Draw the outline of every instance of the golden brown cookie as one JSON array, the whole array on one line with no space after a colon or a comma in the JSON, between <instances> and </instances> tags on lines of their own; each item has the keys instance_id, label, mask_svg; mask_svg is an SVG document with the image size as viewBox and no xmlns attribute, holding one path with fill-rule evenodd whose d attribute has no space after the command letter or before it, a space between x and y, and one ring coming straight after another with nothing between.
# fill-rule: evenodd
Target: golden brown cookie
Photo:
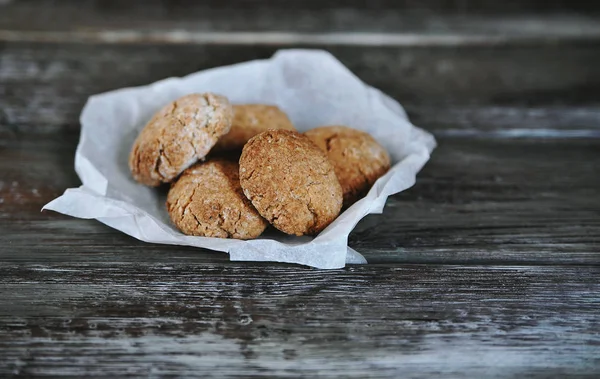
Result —
<instances>
[{"instance_id":1,"label":"golden brown cookie","mask_svg":"<svg viewBox=\"0 0 600 379\"><path fill-rule=\"evenodd\" d=\"M171 187L167 197L167 209L173 223L185 234L199 236L226 238L251 239L259 236L264 230L268 224L259 214L242 192L239 180L239 165L235 162L223 160L212 160L199 163L187 169Z\"/></svg>"},{"instance_id":2,"label":"golden brown cookie","mask_svg":"<svg viewBox=\"0 0 600 379\"><path fill-rule=\"evenodd\" d=\"M286 233L298 235L315 234L321 231L337 217L342 205L342 191L331 164L324 153L305 136L295 131L281 130L269 130L254 137L244 146L240 160L240 183L247 198L251 200L258 212L278 229Z\"/></svg>"},{"instance_id":3,"label":"golden brown cookie","mask_svg":"<svg viewBox=\"0 0 600 379\"><path fill-rule=\"evenodd\" d=\"M344 126L323 126L308 131L304 134L324 151L333 165L338 179L342 187L344 196L344 206L349 206L366 194L377 179L386 173L390 167L390 157L384 148L367 133Z\"/></svg>"},{"instance_id":4,"label":"golden brown cookie","mask_svg":"<svg viewBox=\"0 0 600 379\"><path fill-rule=\"evenodd\" d=\"M130 154L129 163L132 174L136 181L151 186L157 186L162 182L170 182L188 167L200 159L204 158L220 137L230 130L233 113L231 105L225 97L209 93L188 95L178 99L162 108L149 122L142 130L135 141Z\"/></svg>"},{"instance_id":5,"label":"golden brown cookie","mask_svg":"<svg viewBox=\"0 0 600 379\"><path fill-rule=\"evenodd\" d=\"M266 130L275 129L296 130L286 114L276 106L257 104L247 104L243 105L233 105L234 117L229 133L220 138L215 146L215 150L241 150L250 138Z\"/></svg>"}]
</instances>

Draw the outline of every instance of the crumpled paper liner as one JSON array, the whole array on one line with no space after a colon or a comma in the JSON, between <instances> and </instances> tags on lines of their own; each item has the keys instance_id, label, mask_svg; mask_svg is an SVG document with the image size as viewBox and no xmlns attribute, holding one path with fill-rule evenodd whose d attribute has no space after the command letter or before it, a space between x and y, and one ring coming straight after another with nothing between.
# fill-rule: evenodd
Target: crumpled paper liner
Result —
<instances>
[{"instance_id":1,"label":"crumpled paper liner","mask_svg":"<svg viewBox=\"0 0 600 379\"><path fill-rule=\"evenodd\" d=\"M83 184L78 188L67 189L63 195L49 203L43 208L80 218L94 219L143 241L157 243L194 246L229 253L232 261L270 261L294 263L328 269L344 267L345 263L367 263L363 256L347 246L348 236L360 219L371 213L381 213L388 196L402 191L414 185L416 175L427 161L436 144L432 135L410 123L400 104L378 90L363 83L328 52L316 50L281 50L270 59L253 61L201 71L182 78L170 78L146 86L117 90L90 97L81 115L81 135L75 158L75 169ZM169 220L165 205L165 194L159 190L138 184L131 177L128 166L128 155L133 142L139 131L157 110L171 101L188 93L213 92L227 96L232 103L256 103L275 104L287 113L298 130L303 131L322 125L345 125L368 132L389 151L392 161L392 169L377 181L367 195L344 212L317 237L294 237L270 230L258 239L248 241L188 236L178 231Z\"/></svg>"}]
</instances>

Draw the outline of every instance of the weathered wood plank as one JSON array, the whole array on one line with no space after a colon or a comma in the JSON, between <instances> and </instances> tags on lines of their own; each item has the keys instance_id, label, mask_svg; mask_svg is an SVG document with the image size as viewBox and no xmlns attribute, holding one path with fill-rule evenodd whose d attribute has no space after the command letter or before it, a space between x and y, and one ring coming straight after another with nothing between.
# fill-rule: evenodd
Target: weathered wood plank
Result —
<instances>
[{"instance_id":1,"label":"weathered wood plank","mask_svg":"<svg viewBox=\"0 0 600 379\"><path fill-rule=\"evenodd\" d=\"M419 178L415 187L390 199L384 214L370 216L360 224L350 238L350 245L366 255L371 262L416 262L532 264L600 264L600 180L598 176L600 139L521 139L457 138L440 136L440 145ZM144 244L91 221L71 219L48 212L40 213L41 207L66 189L80 184L72 168L77 134L51 134L0 138L0 253L2 259L34 263L38 260L55 260L73 253L72 260L120 260L139 259L164 261L183 251L186 258L197 260L226 259L225 255L197 250Z\"/></svg>"},{"instance_id":2,"label":"weathered wood plank","mask_svg":"<svg viewBox=\"0 0 600 379\"><path fill-rule=\"evenodd\" d=\"M117 0L62 0L58 2L51 0L4 0L2 4L8 16L29 15L37 16L36 21L43 22L51 22L49 15L56 16L60 14L72 15L77 14L110 22L110 17L134 12L141 17L154 21L159 19L176 20L180 18L189 19L203 17L205 11L226 11L230 12L241 11L259 13L266 10L285 11L312 11L316 14L336 10L340 11L347 10L367 11L401 10L407 12L420 12L424 15L431 14L451 15L456 14L475 15L522 14L536 13L541 15L561 13L576 14L596 14L600 9L598 4L587 1L559 0L523 0L516 2L499 2L492 0L484 0L476 2L467 2L460 0L422 0L418 2L390 0L377 0L366 2L362 0L332 0L325 2L317 0L229 0L225 2L218 0L205 0L201 2L190 0L165 1L161 0L131 0L124 2ZM35 15L34 10L52 12Z\"/></svg>"},{"instance_id":3,"label":"weathered wood plank","mask_svg":"<svg viewBox=\"0 0 600 379\"><path fill-rule=\"evenodd\" d=\"M252 39L259 43L286 38L305 38L317 34L344 33L359 33L359 37L365 33L410 37L390 40L396 44L467 43L489 41L516 41L526 39L547 40L596 37L600 32L595 12L599 7L591 2L548 2L536 1L504 2L424 1L416 2L394 1L343 1L333 2L311 1L201 1L129 1L125 2L69 1L16 1L0 7L0 40L78 40L103 41L112 43L123 42L161 41L171 43L186 43L214 38L221 32L252 32L260 35L219 35L219 41ZM355 38L353 43L359 43L360 38ZM263 32L275 32L269 36Z\"/></svg>"},{"instance_id":4,"label":"weathered wood plank","mask_svg":"<svg viewBox=\"0 0 600 379\"><path fill-rule=\"evenodd\" d=\"M536 128L597 130L600 118L600 50L597 42L577 45L555 46L464 48L361 48L333 46L327 48L362 79L399 100L408 110L415 122L429 128L470 128L529 129ZM180 76L211 67L271 56L277 48L266 46L216 46L212 45L184 46L150 45L136 46L0 43L0 127L18 132L48 132L79 129L78 117L87 97L93 94L129 86L143 85L171 76Z\"/></svg>"},{"instance_id":5,"label":"weathered wood plank","mask_svg":"<svg viewBox=\"0 0 600 379\"><path fill-rule=\"evenodd\" d=\"M420 265L393 267L363 266L344 270L328 271L251 264L199 265L174 261L167 264L139 263L42 263L28 266L8 264L0 266L0 375L9 377L90 376L98 377L149 376L248 377L371 377L382 378L479 377L500 378L597 377L600 373L599 267L497 267Z\"/></svg>"},{"instance_id":6,"label":"weathered wood plank","mask_svg":"<svg viewBox=\"0 0 600 379\"><path fill-rule=\"evenodd\" d=\"M526 138L595 138L600 137L600 107L595 105L574 105L570 106L560 105L523 105L519 106L503 105L466 105L434 106L423 104L410 104L406 107L411 121L415 124L425 126L437 135L458 138L462 137L511 139Z\"/></svg>"},{"instance_id":7,"label":"weathered wood plank","mask_svg":"<svg viewBox=\"0 0 600 379\"><path fill-rule=\"evenodd\" d=\"M595 378L600 376L600 283L600 201L599 190L600 60L597 15L581 13L598 9L594 2L528 0L523 2L399 1L263 1L72 1L0 1L0 83L0 377L183 377L435 377L568 377ZM361 78L391 94L405 104L413 121L435 132L441 144L413 189L390 199L384 215L368 217L352 234L349 243L374 263L387 263L323 272L292 266L228 262L226 255L192 248L144 244L93 221L73 219L39 210L43 204L79 182L72 169L80 109L90 94L184 74L205 68L269 56L279 47L323 47L333 52ZM359 31L362 41L348 41L347 31ZM258 31L245 40L233 31ZM357 48L346 43L387 46ZM82 45L77 42L90 40L103 44ZM220 39L230 46L210 45Z\"/></svg>"}]
</instances>

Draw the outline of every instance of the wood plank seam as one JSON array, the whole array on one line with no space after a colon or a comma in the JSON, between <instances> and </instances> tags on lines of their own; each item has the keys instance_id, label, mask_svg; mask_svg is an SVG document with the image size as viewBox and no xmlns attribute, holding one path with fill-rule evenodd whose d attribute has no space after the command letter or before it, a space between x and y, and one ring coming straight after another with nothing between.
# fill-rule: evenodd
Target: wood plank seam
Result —
<instances>
[{"instance_id":1,"label":"wood plank seam","mask_svg":"<svg viewBox=\"0 0 600 379\"><path fill-rule=\"evenodd\" d=\"M230 32L171 30L158 31L120 30L37 31L20 31L5 29L0 31L0 42L83 43L133 44L140 43L189 44L252 45L271 45L358 46L403 47L415 46L432 47L484 46L497 45L531 45L584 42L600 40L600 31L580 34L524 36L514 35L475 35L447 33L443 34L397 33L348 32L342 33L310 33L288 32Z\"/></svg>"}]
</instances>

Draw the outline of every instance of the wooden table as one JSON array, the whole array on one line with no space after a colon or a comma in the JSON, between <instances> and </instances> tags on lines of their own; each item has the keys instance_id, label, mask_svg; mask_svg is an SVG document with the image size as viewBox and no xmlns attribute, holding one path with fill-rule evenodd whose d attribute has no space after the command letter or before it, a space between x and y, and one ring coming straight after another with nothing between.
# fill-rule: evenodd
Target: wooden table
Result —
<instances>
[{"instance_id":1,"label":"wooden table","mask_svg":"<svg viewBox=\"0 0 600 379\"><path fill-rule=\"evenodd\" d=\"M185 1L5 1L0 1L0 377L346 377L425 378L600 377L600 18L593 3L560 1L484 2L476 6L462 1L450 2L344 1L206 1L201 4ZM75 219L40 210L45 203L80 183L72 167L79 131L78 114L89 95L118 88L139 85L216 66L270 56L277 48L312 47L330 50L363 80L396 98L405 106L413 122L435 133L440 145L413 188L389 199L383 216L371 216L360 223L350 237L350 246L363 253L371 264L326 272L292 265L229 262L225 254L191 248L145 244L90 220Z\"/></svg>"}]
</instances>

